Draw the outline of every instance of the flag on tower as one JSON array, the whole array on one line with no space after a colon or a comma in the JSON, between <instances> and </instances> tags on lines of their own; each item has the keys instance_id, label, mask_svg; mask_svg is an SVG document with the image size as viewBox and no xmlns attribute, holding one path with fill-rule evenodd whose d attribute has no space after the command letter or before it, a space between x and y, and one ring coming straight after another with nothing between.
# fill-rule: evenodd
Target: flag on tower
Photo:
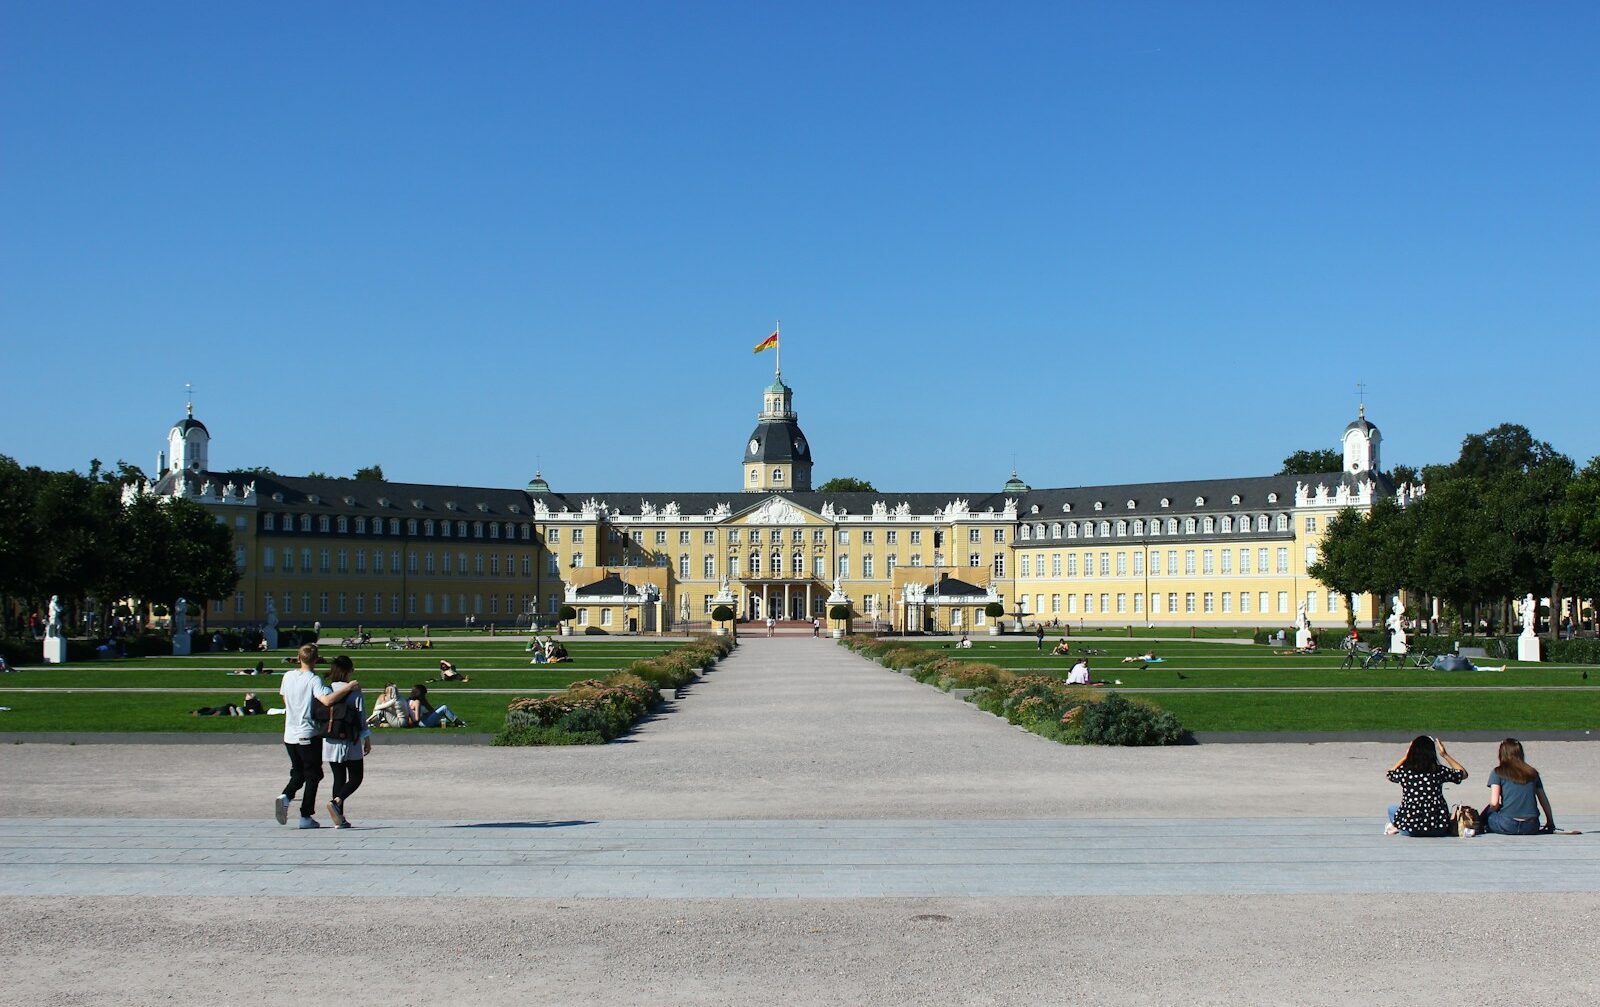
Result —
<instances>
[{"instance_id":1,"label":"flag on tower","mask_svg":"<svg viewBox=\"0 0 1600 1007\"><path fill-rule=\"evenodd\" d=\"M754 347L753 352L758 353L771 348L777 348L779 341L779 333L776 329L772 334Z\"/></svg>"}]
</instances>

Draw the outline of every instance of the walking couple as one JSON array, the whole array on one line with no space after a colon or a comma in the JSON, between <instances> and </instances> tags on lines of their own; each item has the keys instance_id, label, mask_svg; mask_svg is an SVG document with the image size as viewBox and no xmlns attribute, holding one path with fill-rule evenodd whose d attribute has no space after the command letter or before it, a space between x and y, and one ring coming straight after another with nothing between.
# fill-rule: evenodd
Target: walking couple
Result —
<instances>
[{"instance_id":1,"label":"walking couple","mask_svg":"<svg viewBox=\"0 0 1600 1007\"><path fill-rule=\"evenodd\" d=\"M322 761L328 761L333 775L333 789L327 811L338 828L352 827L345 813L345 800L359 788L363 779L364 756L370 753L371 743L358 682L353 677L353 663L344 654L333 658L326 681L314 671L321 660L317 644L307 644L298 649L298 668L285 674L280 690L285 706L284 742L290 761L289 781L273 805L276 822L287 825L289 808L296 794L301 793L299 829L312 829L321 827L315 817L317 789L323 776Z\"/></svg>"}]
</instances>

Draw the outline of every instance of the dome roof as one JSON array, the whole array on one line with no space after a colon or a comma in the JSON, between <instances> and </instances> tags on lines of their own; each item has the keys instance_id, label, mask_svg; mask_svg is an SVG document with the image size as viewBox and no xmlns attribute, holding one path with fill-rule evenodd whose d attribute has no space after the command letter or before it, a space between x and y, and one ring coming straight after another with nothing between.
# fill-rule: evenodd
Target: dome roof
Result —
<instances>
[{"instance_id":1,"label":"dome roof","mask_svg":"<svg viewBox=\"0 0 1600 1007\"><path fill-rule=\"evenodd\" d=\"M544 480L540 471L536 470L535 476L527 485L527 491L531 493L550 493L550 488L548 482Z\"/></svg>"},{"instance_id":2,"label":"dome roof","mask_svg":"<svg viewBox=\"0 0 1600 1007\"><path fill-rule=\"evenodd\" d=\"M1364 403L1358 411L1358 418L1346 426L1345 433L1349 433L1352 430L1359 430L1365 434L1369 435L1379 433L1378 428L1365 419Z\"/></svg>"},{"instance_id":3,"label":"dome roof","mask_svg":"<svg viewBox=\"0 0 1600 1007\"><path fill-rule=\"evenodd\" d=\"M1013 470L1010 478L1006 483L1003 489L1004 493L1023 493L1031 491L1031 487L1022 480L1020 478L1017 472Z\"/></svg>"},{"instance_id":4,"label":"dome roof","mask_svg":"<svg viewBox=\"0 0 1600 1007\"><path fill-rule=\"evenodd\" d=\"M209 437L209 432L203 423L195 419L191 415L182 418L174 424L172 429L186 435L192 430L198 429Z\"/></svg>"},{"instance_id":5,"label":"dome roof","mask_svg":"<svg viewBox=\"0 0 1600 1007\"><path fill-rule=\"evenodd\" d=\"M794 420L759 423L748 440L744 457L746 463L758 462L765 463L810 462L809 444Z\"/></svg>"}]
</instances>

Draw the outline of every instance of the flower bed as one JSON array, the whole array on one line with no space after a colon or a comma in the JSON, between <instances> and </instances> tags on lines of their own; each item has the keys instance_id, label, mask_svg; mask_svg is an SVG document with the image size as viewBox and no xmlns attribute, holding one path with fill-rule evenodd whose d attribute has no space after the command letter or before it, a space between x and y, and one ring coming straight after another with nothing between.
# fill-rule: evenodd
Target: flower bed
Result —
<instances>
[{"instance_id":1,"label":"flower bed","mask_svg":"<svg viewBox=\"0 0 1600 1007\"><path fill-rule=\"evenodd\" d=\"M677 689L695 680L701 672L729 653L734 645L727 638L713 637L694 641L659 656L634 663L606 678L578 681L557 695L515 699L508 705L505 726L491 743L502 746L601 744L623 735L661 704L661 689Z\"/></svg>"},{"instance_id":2,"label":"flower bed","mask_svg":"<svg viewBox=\"0 0 1600 1007\"><path fill-rule=\"evenodd\" d=\"M1131 746L1172 745L1187 741L1187 733L1175 715L1144 699L1132 699L1106 689L1067 685L1060 677L1020 675L990 664L960 660L924 648L908 647L896 642L853 636L840 641L851 650L944 691L958 688L974 690L967 701L1024 729L1062 743Z\"/></svg>"}]
</instances>

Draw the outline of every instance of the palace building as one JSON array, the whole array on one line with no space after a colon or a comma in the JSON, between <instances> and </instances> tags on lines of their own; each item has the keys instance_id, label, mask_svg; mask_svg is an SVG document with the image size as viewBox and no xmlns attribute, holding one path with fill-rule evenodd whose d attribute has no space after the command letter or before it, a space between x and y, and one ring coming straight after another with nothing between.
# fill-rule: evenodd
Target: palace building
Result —
<instances>
[{"instance_id":1,"label":"palace building","mask_svg":"<svg viewBox=\"0 0 1600 1007\"><path fill-rule=\"evenodd\" d=\"M982 632L993 622L984 609L997 601L1008 624L1286 626L1302 603L1316 625L1342 624L1344 600L1306 574L1328 521L1345 506L1366 510L1383 494L1407 501L1422 488L1394 485L1380 468L1381 433L1362 413L1342 433L1343 471L1316 476L1269 476L1035 490L1015 475L996 491L822 493L812 490L813 455L780 372L765 390L756 428L744 446L738 490L589 492L553 488L539 472L524 488L489 488L270 475L211 469L209 431L191 412L171 428L158 480L135 491L194 499L232 529L240 578L235 596L210 602L211 625L262 623L271 607L285 624L417 626L467 618L508 626L549 625L569 605L579 632L662 632L708 622L715 605L726 604L742 617L809 621L845 604L854 620L872 620L901 631ZM1373 598L1357 598L1357 620L1374 619Z\"/></svg>"}]
</instances>

